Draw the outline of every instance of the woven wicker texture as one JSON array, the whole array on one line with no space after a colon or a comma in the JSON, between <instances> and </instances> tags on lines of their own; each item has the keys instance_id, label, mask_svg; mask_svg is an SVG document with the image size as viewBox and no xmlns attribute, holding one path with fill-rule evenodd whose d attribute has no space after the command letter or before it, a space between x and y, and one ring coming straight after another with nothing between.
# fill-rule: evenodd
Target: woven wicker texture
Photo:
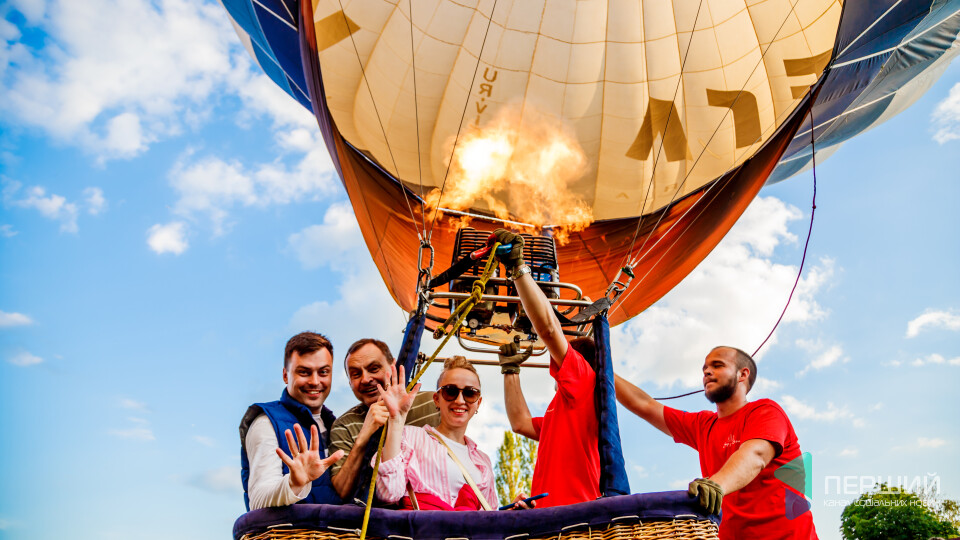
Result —
<instances>
[{"instance_id":1,"label":"woven wicker texture","mask_svg":"<svg viewBox=\"0 0 960 540\"><path fill-rule=\"evenodd\" d=\"M710 521L690 519L677 519L640 522L610 524L604 528L594 527L571 528L557 535L536 538L519 535L510 537L517 540L717 540L717 526ZM359 540L359 530L351 531L335 531L316 529L289 529L275 528L259 534L242 536L242 540Z\"/></svg>"}]
</instances>

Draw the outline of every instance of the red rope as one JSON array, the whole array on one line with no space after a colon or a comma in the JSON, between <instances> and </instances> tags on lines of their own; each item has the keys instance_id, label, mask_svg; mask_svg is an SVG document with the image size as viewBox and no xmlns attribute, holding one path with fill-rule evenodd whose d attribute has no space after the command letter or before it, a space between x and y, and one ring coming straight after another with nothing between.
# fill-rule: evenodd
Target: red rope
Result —
<instances>
[{"instance_id":1,"label":"red rope","mask_svg":"<svg viewBox=\"0 0 960 540\"><path fill-rule=\"evenodd\" d=\"M778 319L768 335L753 353L753 357L759 352L771 337L782 320L790 304L802 274L812 232L816 207L816 191L817 187L816 174L815 146L814 131L814 120L812 106L810 110L811 122L811 148L812 162L813 184L813 194L811 206L811 214L807 238L805 244L799 270L796 279L786 303Z\"/></svg>"},{"instance_id":2,"label":"red rope","mask_svg":"<svg viewBox=\"0 0 960 540\"><path fill-rule=\"evenodd\" d=\"M814 121L812 107L810 112L811 120L811 148L812 154L813 192L810 221L799 270L795 281L782 312L770 332L753 354L754 357L769 340L782 320L789 306L801 278L812 232L816 207L816 191L817 187L816 178L815 144L814 135ZM705 390L698 390L674 396L658 398L653 399L660 401L681 398L702 392Z\"/></svg>"}]
</instances>

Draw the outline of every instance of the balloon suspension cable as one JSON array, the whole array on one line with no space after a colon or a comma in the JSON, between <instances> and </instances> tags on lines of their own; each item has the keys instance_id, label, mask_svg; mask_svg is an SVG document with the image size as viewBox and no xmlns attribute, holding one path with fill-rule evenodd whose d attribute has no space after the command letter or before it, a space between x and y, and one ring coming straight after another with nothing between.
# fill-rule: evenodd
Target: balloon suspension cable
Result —
<instances>
[{"instance_id":1,"label":"balloon suspension cable","mask_svg":"<svg viewBox=\"0 0 960 540\"><path fill-rule=\"evenodd\" d=\"M342 18L358 61L363 81L367 89L381 133L393 167L393 173L390 173L400 185L401 190L413 224L417 232L419 238L423 239L424 233L417 224L416 216L415 215L407 193L407 188L403 185L399 169L391 146L371 87L367 77L363 61L362 60L354 36L354 31L349 27L350 21L347 17L344 9L342 0L338 0L340 11L343 16Z\"/></svg>"},{"instance_id":2,"label":"balloon suspension cable","mask_svg":"<svg viewBox=\"0 0 960 540\"><path fill-rule=\"evenodd\" d=\"M718 125L688 171L683 180L678 186L666 207L670 207L674 202L696 166L706 151L713 139L719 131L721 125ZM717 180L710 184L704 192L704 196L699 199L669 226L666 232L672 230L689 213L700 206L707 196L719 183ZM777 37L783 29L790 16L795 10L795 5L791 5L791 10L781 24L769 45L763 51L759 60L747 80L749 80L762 63ZM644 248L652 235L646 235L642 244L628 265L632 267L638 266L645 256ZM644 275L639 278L639 283L643 282L646 278L663 259L668 251L680 240L679 235L661 256L647 271ZM652 230L657 230L666 212L661 212ZM701 215L709 205L716 199L716 195L704 204L700 211ZM744 91L745 86L740 89L732 103L737 103ZM651 250L658 245L664 236L662 234L649 249ZM617 311L623 305L622 302L611 309L611 313ZM633 287L623 298L629 297L638 287ZM638 224L636 232L639 232L642 218L638 218ZM725 119L732 109L726 109L723 118ZM628 255L632 257L632 248Z\"/></svg>"},{"instance_id":3,"label":"balloon suspension cable","mask_svg":"<svg viewBox=\"0 0 960 540\"><path fill-rule=\"evenodd\" d=\"M428 357L407 385L406 392L410 392L453 335L459 332L464 320L474 306L481 301L487 282L492 275L497 266L494 262L496 258L496 250L500 246L500 242L494 242L482 274L473 284L471 296L460 305L434 333L435 339L444 336L443 340L432 355ZM380 437L372 476L363 517L360 540L365 540L378 476L387 429L384 427Z\"/></svg>"},{"instance_id":4,"label":"balloon suspension cable","mask_svg":"<svg viewBox=\"0 0 960 540\"><path fill-rule=\"evenodd\" d=\"M636 241L643 222L643 213L653 187L658 163L665 143L670 122L673 117L675 108L671 106L665 121L661 138L654 160L649 182L639 211L640 215L637 221L637 225L632 238L630 246L624 257L622 266L636 266L636 263L630 262ZM677 78L677 82L671 103L675 103L683 78L684 70L696 31L700 13L704 0L700 0L694 20L694 23L680 67L680 72Z\"/></svg>"},{"instance_id":5,"label":"balloon suspension cable","mask_svg":"<svg viewBox=\"0 0 960 540\"><path fill-rule=\"evenodd\" d=\"M418 182L420 194L420 214L422 230L426 232L425 212L425 199L422 174L422 162L419 115L419 103L417 89L416 64L416 57L414 43L414 28L412 6L412 0L408 0L408 9L410 33L411 67L412 72L413 92L416 129L417 152Z\"/></svg>"},{"instance_id":6,"label":"balloon suspension cable","mask_svg":"<svg viewBox=\"0 0 960 540\"><path fill-rule=\"evenodd\" d=\"M815 149L814 122L813 107L810 108L811 126L811 149L812 165L813 193L812 197L810 222L798 273L795 281L782 312L768 335L753 353L754 356L758 353L772 336L779 324L782 320L788 308L801 278L812 232L816 207L816 193L817 187Z\"/></svg>"},{"instance_id":7,"label":"balloon suspension cable","mask_svg":"<svg viewBox=\"0 0 960 540\"><path fill-rule=\"evenodd\" d=\"M434 227L440 211L441 203L447 181L462 130L466 112L470 103L474 85L476 81L479 68L492 21L498 2L494 0L480 49L477 55L477 62L471 82L470 89L467 93L458 128L450 154L443 180L441 184L440 191L433 216L431 220L429 231L425 233L428 239L432 238ZM479 13L479 5L475 10Z\"/></svg>"},{"instance_id":8,"label":"balloon suspension cable","mask_svg":"<svg viewBox=\"0 0 960 540\"><path fill-rule=\"evenodd\" d=\"M807 236L797 276L786 303L778 319L763 342L757 347L751 356L756 356L772 336L785 315L801 278L805 261L807 254L812 232L816 207L816 198L817 186L816 171L815 148L815 140L812 127L811 130L811 146L812 164L813 192L811 206L811 213ZM698 390L674 396L658 398L653 398L659 401L681 398L705 391L701 389ZM810 113L812 126L814 121L813 111L811 107Z\"/></svg>"}]
</instances>

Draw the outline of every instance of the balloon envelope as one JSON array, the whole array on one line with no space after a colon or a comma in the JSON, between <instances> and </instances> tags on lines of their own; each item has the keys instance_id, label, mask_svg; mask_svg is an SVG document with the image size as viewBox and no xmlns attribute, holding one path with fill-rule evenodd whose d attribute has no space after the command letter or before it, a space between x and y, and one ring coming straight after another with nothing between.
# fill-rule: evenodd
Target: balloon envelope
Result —
<instances>
[{"instance_id":1,"label":"balloon envelope","mask_svg":"<svg viewBox=\"0 0 960 540\"><path fill-rule=\"evenodd\" d=\"M638 281L610 317L614 324L639 313L674 286L712 250L765 182L780 180L803 169L810 161L811 121L818 150L835 145L885 119L916 98L957 52L951 46L960 27L960 2L802 0L798 3L726 1L683 2L643 1L445 1L317 0L303 4L282 0L224 0L242 40L267 74L283 89L315 112L375 262L393 296L404 309L414 308L419 236L431 229L439 270L450 260L453 238L463 215L474 216L473 227L492 229L500 224L492 216L537 226L564 224L574 211L587 210L589 226L572 232L559 251L561 279L579 284L590 297L599 298L626 260L637 262ZM474 193L469 163L461 153L473 138L504 126L511 145L501 176ZM516 162L554 144L556 133L581 156L550 175L530 173ZM459 213L443 213L434 224L425 200ZM819 80L822 88L811 104L807 90Z\"/></svg>"}]
</instances>

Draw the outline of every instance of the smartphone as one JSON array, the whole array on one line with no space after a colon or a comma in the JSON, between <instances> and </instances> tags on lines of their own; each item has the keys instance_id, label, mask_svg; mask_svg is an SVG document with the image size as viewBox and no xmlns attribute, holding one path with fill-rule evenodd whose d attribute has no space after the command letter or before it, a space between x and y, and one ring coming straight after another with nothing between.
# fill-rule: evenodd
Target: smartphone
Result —
<instances>
[{"instance_id":1,"label":"smartphone","mask_svg":"<svg viewBox=\"0 0 960 540\"><path fill-rule=\"evenodd\" d=\"M549 495L549 493L541 493L541 494L529 497L517 502L529 503L543 498ZM500 511L512 509L517 503L513 503L499 507Z\"/></svg>"}]
</instances>

